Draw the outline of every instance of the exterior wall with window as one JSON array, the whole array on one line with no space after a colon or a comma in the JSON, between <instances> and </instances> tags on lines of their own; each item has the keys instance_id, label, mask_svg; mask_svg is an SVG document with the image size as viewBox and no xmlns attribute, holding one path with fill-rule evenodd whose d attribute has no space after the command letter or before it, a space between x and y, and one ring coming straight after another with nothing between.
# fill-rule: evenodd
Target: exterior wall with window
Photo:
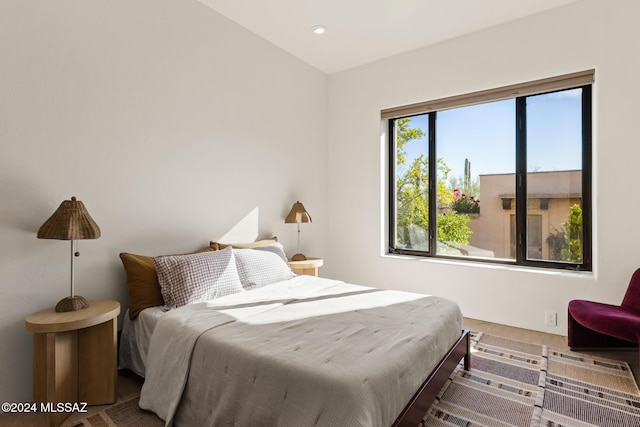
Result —
<instances>
[{"instance_id":1,"label":"exterior wall with window","mask_svg":"<svg viewBox=\"0 0 640 427\"><path fill-rule=\"evenodd\" d=\"M443 296L459 302L464 316L558 334L566 334L566 306L571 299L587 299L617 304L621 301L632 273L640 265L638 249L640 230L629 213L640 211L637 181L640 133L637 116L640 87L635 83L640 71L640 60L636 53L640 30L635 22L640 13L640 1L620 0L615 5L595 0L580 0L547 12L423 48L330 76L329 81L328 178L329 221L331 249L325 257L324 275L354 283ZM593 271L580 272L419 257L387 255L387 140L388 126L380 118L380 111L387 108L494 88L594 68L596 82L593 87ZM558 326L545 325L544 311L558 312ZM481 216L485 214L481 193Z\"/></svg>"}]
</instances>

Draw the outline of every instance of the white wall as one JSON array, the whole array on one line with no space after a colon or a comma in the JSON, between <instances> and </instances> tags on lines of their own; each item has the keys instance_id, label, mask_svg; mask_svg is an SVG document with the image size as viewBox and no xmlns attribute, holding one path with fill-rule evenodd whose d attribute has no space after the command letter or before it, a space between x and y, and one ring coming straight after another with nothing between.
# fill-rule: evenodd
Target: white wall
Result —
<instances>
[{"instance_id":1,"label":"white wall","mask_svg":"<svg viewBox=\"0 0 640 427\"><path fill-rule=\"evenodd\" d=\"M571 299L590 299L612 303L620 303L631 274L640 264L640 232L635 214L640 208L637 180L640 132L637 119L640 88L636 83L640 70L640 56L636 53L640 34L636 21L640 13L640 3L634 0L610 2L583 0L555 10L429 47L424 48L331 76L329 100L329 205L341 208L330 210L331 248L324 270L327 274L357 283L441 295L457 301L468 317L565 335L567 324L566 306ZM381 109L533 80L593 68L597 70L594 90L594 273L562 272L384 256L386 234L383 230L387 208L383 190L386 180L384 171L386 139L380 117ZM544 310L559 312L558 327L544 326Z\"/></svg>"},{"instance_id":2,"label":"white wall","mask_svg":"<svg viewBox=\"0 0 640 427\"><path fill-rule=\"evenodd\" d=\"M90 299L111 298L127 305L126 279L117 254L122 251L153 255L195 250L222 236L250 240L276 234L289 250L295 250L296 226L284 225L284 218L297 198L305 204L315 222L303 228L302 251L322 257L328 232L326 179L327 77L194 0L76 0L46 1L3 0L0 4L0 321L0 401L30 401L32 390L32 335L23 327L26 315L52 305L69 293L69 242L35 239L38 228L66 198L77 195L102 229L101 239L80 242L81 257L76 262L76 292Z\"/></svg>"}]
</instances>

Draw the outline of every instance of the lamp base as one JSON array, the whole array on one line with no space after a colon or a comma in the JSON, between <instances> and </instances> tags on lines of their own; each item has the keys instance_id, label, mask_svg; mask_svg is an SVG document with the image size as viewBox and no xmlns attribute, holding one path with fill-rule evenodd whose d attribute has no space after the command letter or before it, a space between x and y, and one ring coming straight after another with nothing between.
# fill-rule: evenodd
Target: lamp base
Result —
<instances>
[{"instance_id":1,"label":"lamp base","mask_svg":"<svg viewBox=\"0 0 640 427\"><path fill-rule=\"evenodd\" d=\"M73 297L67 297L61 300L56 304L55 308L55 312L66 312L75 311L86 308L90 305L84 297L80 296L75 296Z\"/></svg>"},{"instance_id":2,"label":"lamp base","mask_svg":"<svg viewBox=\"0 0 640 427\"><path fill-rule=\"evenodd\" d=\"M293 261L302 261L307 259L308 258L304 255L300 253L296 253L298 254L293 255L291 259Z\"/></svg>"}]
</instances>

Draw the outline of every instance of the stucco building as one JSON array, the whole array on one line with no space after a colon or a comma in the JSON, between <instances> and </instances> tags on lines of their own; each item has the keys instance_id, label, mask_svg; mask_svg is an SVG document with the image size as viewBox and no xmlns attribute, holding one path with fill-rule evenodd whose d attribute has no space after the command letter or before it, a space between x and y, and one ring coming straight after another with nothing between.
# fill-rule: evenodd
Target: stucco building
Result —
<instances>
[{"instance_id":1,"label":"stucco building","mask_svg":"<svg viewBox=\"0 0 640 427\"><path fill-rule=\"evenodd\" d=\"M581 170L568 170L566 171L534 172L528 174L528 257L538 259L553 259L554 255L547 240L549 236L563 229L562 224L567 220L572 205L581 203L582 199ZM470 245L492 251L497 258L515 258L515 174L488 174L480 175L481 205L480 214L472 215L469 225L473 232L470 239Z\"/></svg>"}]
</instances>

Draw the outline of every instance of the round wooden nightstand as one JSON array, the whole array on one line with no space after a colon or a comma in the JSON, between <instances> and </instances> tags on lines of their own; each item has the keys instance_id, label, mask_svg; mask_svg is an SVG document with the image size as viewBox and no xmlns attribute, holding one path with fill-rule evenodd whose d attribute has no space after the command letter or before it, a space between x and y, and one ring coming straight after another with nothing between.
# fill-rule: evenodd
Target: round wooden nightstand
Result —
<instances>
[{"instance_id":1,"label":"round wooden nightstand","mask_svg":"<svg viewBox=\"0 0 640 427\"><path fill-rule=\"evenodd\" d=\"M33 398L36 403L61 402L85 402L89 405L114 404L117 397L116 383L117 379L117 316L120 312L120 302L108 300L90 301L88 308L67 312L55 312L53 307L34 313L26 318L25 325L28 330L34 333L34 351ZM71 414L64 412L47 412L47 425L59 425Z\"/></svg>"},{"instance_id":2,"label":"round wooden nightstand","mask_svg":"<svg viewBox=\"0 0 640 427\"><path fill-rule=\"evenodd\" d=\"M318 276L318 270L323 264L323 258L307 258L306 260L296 261L290 261L289 263L293 271L297 274L301 275L305 275Z\"/></svg>"}]
</instances>

